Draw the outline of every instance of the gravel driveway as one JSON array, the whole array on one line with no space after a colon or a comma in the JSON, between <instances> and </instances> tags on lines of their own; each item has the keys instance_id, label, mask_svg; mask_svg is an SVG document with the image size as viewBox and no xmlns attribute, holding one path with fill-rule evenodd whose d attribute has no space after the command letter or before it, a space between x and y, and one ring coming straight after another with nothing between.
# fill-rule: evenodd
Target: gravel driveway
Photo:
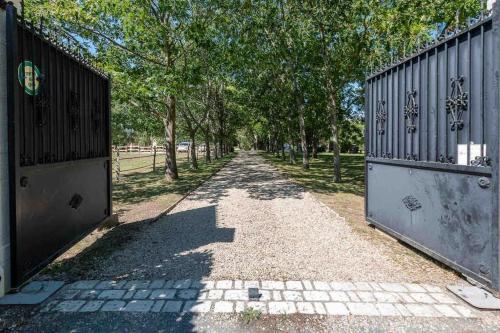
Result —
<instances>
[{"instance_id":1,"label":"gravel driveway","mask_svg":"<svg viewBox=\"0 0 500 333\"><path fill-rule=\"evenodd\" d=\"M394 253L394 246L389 247L380 242L367 239L353 231L349 225L333 211L316 200L312 195L283 177L276 170L255 153L242 152L230 163L209 181L192 193L164 218L143 228L131 229L132 239L118 250L103 259L91 270L87 272L87 278L140 279L151 279L155 278L178 279L186 278L219 280L224 279L263 280L313 279L331 281L366 281L423 282L445 284L457 279L456 275L419 256L410 256L401 263L401 253ZM409 252L402 245L398 245L402 252ZM418 272L407 267L420 267Z\"/></svg>"}]
</instances>

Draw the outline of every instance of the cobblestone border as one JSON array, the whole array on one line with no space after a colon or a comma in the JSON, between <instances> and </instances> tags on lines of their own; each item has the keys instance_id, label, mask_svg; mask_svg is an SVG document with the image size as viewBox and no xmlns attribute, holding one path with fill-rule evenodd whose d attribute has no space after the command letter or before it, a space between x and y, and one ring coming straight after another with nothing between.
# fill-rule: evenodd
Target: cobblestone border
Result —
<instances>
[{"instance_id":1,"label":"cobblestone border","mask_svg":"<svg viewBox=\"0 0 500 333\"><path fill-rule=\"evenodd\" d=\"M107 281L89 280L79 281L66 286L60 291L42 308L41 312L105 312L112 311L139 312L204 313L208 312L221 313L240 313L249 308L259 309L262 313L275 315L299 313L303 314L332 315L396 316L403 317L446 317L467 318L476 316L477 312L441 288L433 285L404 283L346 282L302 281L245 281L237 280L201 281L187 279L174 281L159 280L147 281ZM248 288L259 288L260 299L249 299Z\"/></svg>"}]
</instances>

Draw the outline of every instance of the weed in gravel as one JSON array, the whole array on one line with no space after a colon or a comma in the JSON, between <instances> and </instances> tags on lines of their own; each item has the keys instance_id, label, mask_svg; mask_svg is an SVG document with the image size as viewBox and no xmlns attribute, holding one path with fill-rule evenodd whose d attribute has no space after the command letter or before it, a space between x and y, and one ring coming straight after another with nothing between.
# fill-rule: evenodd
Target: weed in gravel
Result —
<instances>
[{"instance_id":1,"label":"weed in gravel","mask_svg":"<svg viewBox=\"0 0 500 333\"><path fill-rule=\"evenodd\" d=\"M242 314L242 318L245 323L245 324L249 324L254 321L257 320L259 320L262 314L262 313L260 310L250 307L246 309L245 309Z\"/></svg>"}]
</instances>

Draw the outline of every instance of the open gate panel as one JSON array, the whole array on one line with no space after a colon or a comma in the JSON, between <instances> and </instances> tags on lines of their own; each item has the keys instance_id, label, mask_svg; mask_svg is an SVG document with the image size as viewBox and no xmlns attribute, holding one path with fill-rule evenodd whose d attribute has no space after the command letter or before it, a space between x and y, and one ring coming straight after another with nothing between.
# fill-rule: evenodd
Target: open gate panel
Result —
<instances>
[{"instance_id":1,"label":"open gate panel","mask_svg":"<svg viewBox=\"0 0 500 333\"><path fill-rule=\"evenodd\" d=\"M34 28L18 17L14 7L6 5L7 77L10 133L9 134L10 160L9 164L11 215L11 257L12 287L18 286L35 274L63 251L80 239L111 215L110 112L110 83L107 77L93 68L82 58L45 36L43 29Z\"/></svg>"},{"instance_id":2,"label":"open gate panel","mask_svg":"<svg viewBox=\"0 0 500 333\"><path fill-rule=\"evenodd\" d=\"M448 35L437 43L367 78L366 87L366 218L371 223L492 289L500 290L498 195L499 98L500 86L497 78L500 68L500 13L496 8L492 14L480 18L465 29Z\"/></svg>"}]
</instances>

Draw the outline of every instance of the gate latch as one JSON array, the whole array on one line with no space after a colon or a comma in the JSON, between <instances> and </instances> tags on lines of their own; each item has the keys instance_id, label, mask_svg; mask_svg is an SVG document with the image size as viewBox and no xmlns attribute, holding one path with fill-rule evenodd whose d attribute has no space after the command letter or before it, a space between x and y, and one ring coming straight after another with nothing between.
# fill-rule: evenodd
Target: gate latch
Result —
<instances>
[{"instance_id":1,"label":"gate latch","mask_svg":"<svg viewBox=\"0 0 500 333\"><path fill-rule=\"evenodd\" d=\"M79 208L79 207L83 201L83 197L82 196L78 194L74 194L71 200L70 200L69 204L71 207L71 208L75 209L75 210Z\"/></svg>"},{"instance_id":2,"label":"gate latch","mask_svg":"<svg viewBox=\"0 0 500 333\"><path fill-rule=\"evenodd\" d=\"M489 188L491 183L489 179L486 177L480 177L478 181L478 185L482 188Z\"/></svg>"}]
</instances>

